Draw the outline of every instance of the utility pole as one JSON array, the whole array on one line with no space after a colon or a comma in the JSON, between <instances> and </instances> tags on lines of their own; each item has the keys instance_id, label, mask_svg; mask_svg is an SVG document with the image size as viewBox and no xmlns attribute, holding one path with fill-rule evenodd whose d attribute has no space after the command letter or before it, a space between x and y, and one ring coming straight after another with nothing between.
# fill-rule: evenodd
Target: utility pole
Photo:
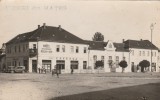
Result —
<instances>
[{"instance_id":1,"label":"utility pole","mask_svg":"<svg viewBox=\"0 0 160 100\"><path fill-rule=\"evenodd\" d=\"M157 23L153 23L150 25L151 35L151 60L150 69L149 69L152 73L152 55L153 57L152 48L152 35L154 27L154 25Z\"/></svg>"}]
</instances>

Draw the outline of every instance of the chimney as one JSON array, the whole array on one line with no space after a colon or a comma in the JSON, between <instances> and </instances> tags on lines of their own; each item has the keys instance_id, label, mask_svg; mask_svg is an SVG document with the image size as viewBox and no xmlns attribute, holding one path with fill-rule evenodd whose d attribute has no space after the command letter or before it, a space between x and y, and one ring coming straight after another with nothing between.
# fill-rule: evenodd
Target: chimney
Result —
<instances>
[{"instance_id":1,"label":"chimney","mask_svg":"<svg viewBox=\"0 0 160 100\"><path fill-rule=\"evenodd\" d=\"M38 28L40 28L40 25L38 25Z\"/></svg>"},{"instance_id":2,"label":"chimney","mask_svg":"<svg viewBox=\"0 0 160 100\"><path fill-rule=\"evenodd\" d=\"M61 32L61 25L59 25L58 28Z\"/></svg>"},{"instance_id":3,"label":"chimney","mask_svg":"<svg viewBox=\"0 0 160 100\"><path fill-rule=\"evenodd\" d=\"M141 38L140 41L143 41Z\"/></svg>"},{"instance_id":4,"label":"chimney","mask_svg":"<svg viewBox=\"0 0 160 100\"><path fill-rule=\"evenodd\" d=\"M46 26L46 23L43 23L43 27L45 30Z\"/></svg>"},{"instance_id":5,"label":"chimney","mask_svg":"<svg viewBox=\"0 0 160 100\"><path fill-rule=\"evenodd\" d=\"M122 39L122 43L124 43L125 39Z\"/></svg>"}]
</instances>

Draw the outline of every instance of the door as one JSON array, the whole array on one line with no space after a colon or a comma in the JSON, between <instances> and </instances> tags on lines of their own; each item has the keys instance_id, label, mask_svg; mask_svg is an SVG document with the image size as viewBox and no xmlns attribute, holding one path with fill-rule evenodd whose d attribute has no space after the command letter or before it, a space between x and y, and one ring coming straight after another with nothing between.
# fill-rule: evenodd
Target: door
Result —
<instances>
[{"instance_id":1,"label":"door","mask_svg":"<svg viewBox=\"0 0 160 100\"><path fill-rule=\"evenodd\" d=\"M28 72L29 70L28 66L28 62L29 61L25 60L24 59L23 64L25 67L25 72Z\"/></svg>"},{"instance_id":2,"label":"door","mask_svg":"<svg viewBox=\"0 0 160 100\"><path fill-rule=\"evenodd\" d=\"M33 73L37 73L37 60L32 60L32 71Z\"/></svg>"}]
</instances>

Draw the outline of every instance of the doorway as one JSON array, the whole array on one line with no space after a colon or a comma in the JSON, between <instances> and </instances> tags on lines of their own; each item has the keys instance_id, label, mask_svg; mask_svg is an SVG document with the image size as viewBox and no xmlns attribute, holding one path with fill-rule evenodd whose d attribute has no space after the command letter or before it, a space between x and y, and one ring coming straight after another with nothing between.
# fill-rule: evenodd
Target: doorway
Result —
<instances>
[{"instance_id":1,"label":"doorway","mask_svg":"<svg viewBox=\"0 0 160 100\"><path fill-rule=\"evenodd\" d=\"M33 73L37 73L37 60L32 60L32 71Z\"/></svg>"}]
</instances>

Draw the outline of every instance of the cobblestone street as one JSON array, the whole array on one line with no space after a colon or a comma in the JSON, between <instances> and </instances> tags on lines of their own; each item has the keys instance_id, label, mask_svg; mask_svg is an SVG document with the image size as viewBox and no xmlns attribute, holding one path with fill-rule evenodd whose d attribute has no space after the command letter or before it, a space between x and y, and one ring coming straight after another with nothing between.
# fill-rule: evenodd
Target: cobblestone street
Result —
<instances>
[{"instance_id":1,"label":"cobblestone street","mask_svg":"<svg viewBox=\"0 0 160 100\"><path fill-rule=\"evenodd\" d=\"M0 100L138 100L137 98L144 96L148 98L147 100L158 100L160 91L160 73L114 73L94 74L64 74L60 75L60 79L55 76L52 77L51 74L16 74L4 73L0 73Z\"/></svg>"}]
</instances>

